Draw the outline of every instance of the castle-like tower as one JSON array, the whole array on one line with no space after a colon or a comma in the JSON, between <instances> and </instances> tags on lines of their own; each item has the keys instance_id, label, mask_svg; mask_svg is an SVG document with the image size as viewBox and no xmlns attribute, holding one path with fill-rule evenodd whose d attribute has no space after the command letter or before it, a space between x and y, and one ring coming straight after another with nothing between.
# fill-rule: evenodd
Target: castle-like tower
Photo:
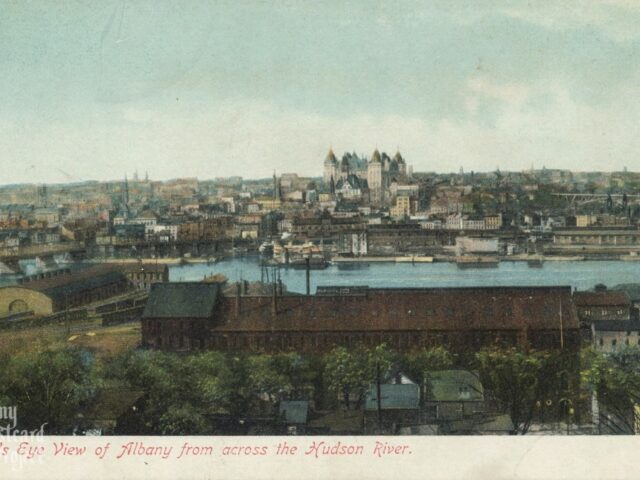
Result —
<instances>
[{"instance_id":1,"label":"castle-like tower","mask_svg":"<svg viewBox=\"0 0 640 480\"><path fill-rule=\"evenodd\" d=\"M338 176L338 162L336 157L332 149L330 149L325 159L324 164L323 180L327 184L331 183L331 179L337 180Z\"/></svg>"},{"instance_id":2,"label":"castle-like tower","mask_svg":"<svg viewBox=\"0 0 640 480\"><path fill-rule=\"evenodd\" d=\"M343 156L343 157L340 164L340 178L342 179L346 179L349 177L350 171L350 165L347 156Z\"/></svg>"},{"instance_id":3,"label":"castle-like tower","mask_svg":"<svg viewBox=\"0 0 640 480\"><path fill-rule=\"evenodd\" d=\"M368 164L367 171L367 178L370 194L370 200L373 205L381 205L383 200L384 191L383 186L383 166L380 152L376 149L373 154L371 159Z\"/></svg>"},{"instance_id":4,"label":"castle-like tower","mask_svg":"<svg viewBox=\"0 0 640 480\"><path fill-rule=\"evenodd\" d=\"M394 158L397 164L399 173L403 176L407 176L407 166L405 161L402 156L398 150L395 155Z\"/></svg>"}]
</instances>

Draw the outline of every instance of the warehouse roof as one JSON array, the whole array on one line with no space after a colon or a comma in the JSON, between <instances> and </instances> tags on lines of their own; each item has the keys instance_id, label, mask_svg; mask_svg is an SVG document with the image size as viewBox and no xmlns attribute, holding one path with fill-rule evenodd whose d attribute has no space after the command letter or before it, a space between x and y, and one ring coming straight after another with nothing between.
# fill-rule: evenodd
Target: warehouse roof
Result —
<instances>
[{"instance_id":1,"label":"warehouse roof","mask_svg":"<svg viewBox=\"0 0 640 480\"><path fill-rule=\"evenodd\" d=\"M143 263L138 262L134 263L124 264L123 270L128 273L147 272L159 273L163 273L168 270L168 265L164 264L152 263Z\"/></svg>"},{"instance_id":2,"label":"warehouse roof","mask_svg":"<svg viewBox=\"0 0 640 480\"><path fill-rule=\"evenodd\" d=\"M148 299L143 314L143 318L210 318L217 303L220 291L220 285L216 283L184 282L177 282L173 283L160 283L152 285Z\"/></svg>"},{"instance_id":3,"label":"warehouse roof","mask_svg":"<svg viewBox=\"0 0 640 480\"><path fill-rule=\"evenodd\" d=\"M214 328L218 331L326 331L342 332L412 330L456 331L461 330L556 330L561 324L566 328L578 328L578 320L572 300L570 287L469 287L465 288L385 289L370 288L358 295L346 294L301 296L285 295L276 297L277 316L273 318L273 299L269 296L254 296L242 297L239 317L235 313L235 300L231 297L221 298L215 314L219 320Z\"/></svg>"},{"instance_id":4,"label":"warehouse roof","mask_svg":"<svg viewBox=\"0 0 640 480\"><path fill-rule=\"evenodd\" d=\"M614 291L606 290L608 291L592 292L574 292L574 301L575 305L580 307L593 306L629 306L631 302L629 295L625 292L620 290Z\"/></svg>"},{"instance_id":5,"label":"warehouse roof","mask_svg":"<svg viewBox=\"0 0 640 480\"><path fill-rule=\"evenodd\" d=\"M89 290L121 281L126 281L120 269L116 267L108 265L98 265L82 269L57 271L40 274L38 279L23 282L18 285L20 287L38 291L52 298L63 298L67 295L71 295L77 292Z\"/></svg>"}]
</instances>

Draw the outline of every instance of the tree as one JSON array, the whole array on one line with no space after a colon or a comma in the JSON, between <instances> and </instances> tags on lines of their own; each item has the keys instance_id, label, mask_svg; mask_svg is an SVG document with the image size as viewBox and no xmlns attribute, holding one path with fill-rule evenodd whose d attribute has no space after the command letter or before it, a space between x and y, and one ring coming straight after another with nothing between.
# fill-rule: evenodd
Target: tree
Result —
<instances>
[{"instance_id":1,"label":"tree","mask_svg":"<svg viewBox=\"0 0 640 480\"><path fill-rule=\"evenodd\" d=\"M4 370L2 382L5 399L10 404L16 405L19 413L18 420L20 429L37 429L44 425L44 431L48 434L62 434L71 432L78 411L95 397L99 384L93 356L89 352L79 349L65 349L53 351L49 350L43 352L14 356L8 361Z\"/></svg>"},{"instance_id":2,"label":"tree","mask_svg":"<svg viewBox=\"0 0 640 480\"><path fill-rule=\"evenodd\" d=\"M190 404L182 405L170 405L165 412L160 418L158 424L160 429L160 433L164 435L191 435L198 433L211 432L210 427L201 410L196 408Z\"/></svg>"},{"instance_id":3,"label":"tree","mask_svg":"<svg viewBox=\"0 0 640 480\"><path fill-rule=\"evenodd\" d=\"M609 430L616 432L629 433L634 431L633 412L634 405L640 403L640 352L636 347L620 350L614 355L606 356L590 348L584 349L581 353L581 380L594 393L601 408L609 414L606 419Z\"/></svg>"},{"instance_id":4,"label":"tree","mask_svg":"<svg viewBox=\"0 0 640 480\"><path fill-rule=\"evenodd\" d=\"M325 356L325 378L329 389L342 397L347 408L349 408L351 395L356 395L358 405L361 401L371 380L371 374L368 359L368 355L366 351L361 349L351 351L344 347L336 347L330 353Z\"/></svg>"},{"instance_id":5,"label":"tree","mask_svg":"<svg viewBox=\"0 0 640 480\"><path fill-rule=\"evenodd\" d=\"M304 398L307 392L314 387L317 382L320 375L321 365L314 364L313 359L307 356L303 356L296 352L290 352L288 353L282 353L274 356L275 367L286 375L290 386L290 396L297 398Z\"/></svg>"},{"instance_id":6,"label":"tree","mask_svg":"<svg viewBox=\"0 0 640 480\"><path fill-rule=\"evenodd\" d=\"M562 355L548 351L536 351L524 352L511 348L506 350L496 349L485 349L476 354L476 362L485 391L489 390L510 415L514 428L514 434L526 434L533 419L537 406L547 399L553 398L552 403L556 405L562 393L560 390L563 382L569 382L569 378L564 378L558 373L567 373Z\"/></svg>"},{"instance_id":7,"label":"tree","mask_svg":"<svg viewBox=\"0 0 640 480\"><path fill-rule=\"evenodd\" d=\"M453 357L446 348L440 346L432 348L425 348L411 352L405 356L404 361L405 368L408 375L417 382L424 383L425 379L429 372L448 369L453 365Z\"/></svg>"},{"instance_id":8,"label":"tree","mask_svg":"<svg viewBox=\"0 0 640 480\"><path fill-rule=\"evenodd\" d=\"M378 373L383 375L387 373L393 365L397 362L398 358L397 354L388 347L386 343L383 343L368 351L368 365L369 373L368 375L371 383L377 380Z\"/></svg>"},{"instance_id":9,"label":"tree","mask_svg":"<svg viewBox=\"0 0 640 480\"><path fill-rule=\"evenodd\" d=\"M291 392L292 386L287 373L288 362L278 362L276 357L268 355L256 355L248 357L248 364L249 380L253 389L256 394L264 394L273 402L280 400L282 396Z\"/></svg>"},{"instance_id":10,"label":"tree","mask_svg":"<svg viewBox=\"0 0 640 480\"><path fill-rule=\"evenodd\" d=\"M213 433L212 426L206 419L206 415L222 411L235 413L245 407L246 403L238 399L244 392L238 388L230 371L229 359L219 352L210 352L184 357L171 353L152 351L129 352L113 361L106 369L107 376L114 380L120 380L129 389L141 391L143 395L141 404L135 415L129 417L125 433L148 434L200 434Z\"/></svg>"},{"instance_id":11,"label":"tree","mask_svg":"<svg viewBox=\"0 0 640 480\"><path fill-rule=\"evenodd\" d=\"M396 360L396 354L384 343L372 349L358 348L354 350L349 350L344 347L337 347L325 356L325 376L329 390L341 396L348 409L350 405L350 398L355 395L356 401L356 408L360 406L370 385L375 382L378 372L385 374Z\"/></svg>"}]
</instances>

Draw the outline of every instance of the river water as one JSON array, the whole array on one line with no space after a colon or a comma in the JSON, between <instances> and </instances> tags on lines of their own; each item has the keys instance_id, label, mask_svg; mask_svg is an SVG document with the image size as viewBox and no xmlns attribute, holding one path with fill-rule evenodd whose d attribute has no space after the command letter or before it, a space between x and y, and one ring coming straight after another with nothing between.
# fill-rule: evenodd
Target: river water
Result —
<instances>
[{"instance_id":1,"label":"river water","mask_svg":"<svg viewBox=\"0 0 640 480\"><path fill-rule=\"evenodd\" d=\"M640 283L640 262L608 261L546 261L541 268L530 268L526 262L501 262L498 268L461 269L452 263L413 264L407 263L371 263L348 268L331 264L326 270L311 270L311 293L318 286L341 286L354 285L395 288L410 287L514 286L571 286L580 290L590 289L600 282L610 287L623 283ZM215 264L174 265L170 267L170 281L201 281L204 276L219 273L223 274L232 282L240 280L259 281L264 274L256 257L245 257L224 260ZM306 289L305 270L281 268L279 272L280 278L290 291L304 293ZM271 268L268 279L272 279Z\"/></svg>"}]
</instances>

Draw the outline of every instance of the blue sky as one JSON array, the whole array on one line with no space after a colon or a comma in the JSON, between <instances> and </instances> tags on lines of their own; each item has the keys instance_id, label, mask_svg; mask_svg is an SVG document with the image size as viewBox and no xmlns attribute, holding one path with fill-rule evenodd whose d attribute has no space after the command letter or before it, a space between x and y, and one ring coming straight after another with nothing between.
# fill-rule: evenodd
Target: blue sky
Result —
<instances>
[{"instance_id":1,"label":"blue sky","mask_svg":"<svg viewBox=\"0 0 640 480\"><path fill-rule=\"evenodd\" d=\"M640 93L640 3L631 1L489 2L438 1L426 2L341 2L255 1L177 2L101 1L29 2L0 0L0 183L69 181L118 178L137 169L157 179L187 176L206 178L229 175L268 176L273 171L319 175L327 148L369 154L377 147L392 152L398 147L416 170L439 171L513 169L548 166L583 170L640 169Z\"/></svg>"}]
</instances>

